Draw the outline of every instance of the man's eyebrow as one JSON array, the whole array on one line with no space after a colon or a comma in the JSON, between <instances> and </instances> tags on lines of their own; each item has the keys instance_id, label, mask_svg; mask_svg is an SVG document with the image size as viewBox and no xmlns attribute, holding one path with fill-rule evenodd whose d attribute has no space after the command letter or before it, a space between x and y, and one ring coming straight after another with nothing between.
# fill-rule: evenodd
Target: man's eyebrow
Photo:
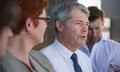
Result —
<instances>
[{"instance_id":1,"label":"man's eyebrow","mask_svg":"<svg viewBox=\"0 0 120 72\"><path fill-rule=\"evenodd\" d=\"M83 22L85 21L80 20L76 20L76 22ZM89 22L85 22L87 23L89 24Z\"/></svg>"}]
</instances>

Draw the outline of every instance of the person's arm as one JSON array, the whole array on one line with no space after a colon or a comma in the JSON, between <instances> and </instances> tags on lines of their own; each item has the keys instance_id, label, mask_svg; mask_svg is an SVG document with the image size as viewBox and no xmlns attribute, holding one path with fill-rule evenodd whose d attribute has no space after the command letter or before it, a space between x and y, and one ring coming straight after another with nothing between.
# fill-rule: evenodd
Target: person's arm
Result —
<instances>
[{"instance_id":1,"label":"person's arm","mask_svg":"<svg viewBox=\"0 0 120 72\"><path fill-rule=\"evenodd\" d=\"M111 60L112 58L110 65L110 66L114 72L120 72L120 56L119 58L120 54L120 43L116 42L114 42L112 48L113 48L112 53L112 54L111 58L112 56Z\"/></svg>"},{"instance_id":2,"label":"person's arm","mask_svg":"<svg viewBox=\"0 0 120 72\"><path fill-rule=\"evenodd\" d=\"M120 72L120 66L115 64L110 64L110 66L113 70L115 72Z\"/></svg>"}]
</instances>

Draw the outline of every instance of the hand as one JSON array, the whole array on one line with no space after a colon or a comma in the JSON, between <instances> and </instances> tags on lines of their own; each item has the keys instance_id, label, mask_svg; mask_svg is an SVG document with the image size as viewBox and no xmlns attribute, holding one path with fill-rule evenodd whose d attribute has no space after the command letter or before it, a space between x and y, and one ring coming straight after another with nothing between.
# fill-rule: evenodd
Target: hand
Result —
<instances>
[{"instance_id":1,"label":"hand","mask_svg":"<svg viewBox=\"0 0 120 72\"><path fill-rule=\"evenodd\" d=\"M113 70L115 72L120 72L120 66L115 64L110 64L110 66Z\"/></svg>"}]
</instances>

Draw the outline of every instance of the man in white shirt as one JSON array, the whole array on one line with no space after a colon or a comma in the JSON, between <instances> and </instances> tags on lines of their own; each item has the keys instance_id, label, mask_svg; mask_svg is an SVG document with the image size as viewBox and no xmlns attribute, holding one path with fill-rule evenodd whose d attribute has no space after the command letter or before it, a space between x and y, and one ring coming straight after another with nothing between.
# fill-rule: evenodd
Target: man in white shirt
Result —
<instances>
[{"instance_id":1,"label":"man in white shirt","mask_svg":"<svg viewBox=\"0 0 120 72\"><path fill-rule=\"evenodd\" d=\"M89 21L88 20L89 13L87 8L82 5L83 4L76 3L66 2L68 3L64 3L57 6L55 10L55 22L56 34L56 38L52 44L41 50L41 51L44 55L48 57L48 58L52 64L55 70L55 72L92 72L92 69L90 61L87 55L86 55L81 51L79 49L85 42L87 37Z\"/></svg>"},{"instance_id":2,"label":"man in white shirt","mask_svg":"<svg viewBox=\"0 0 120 72\"><path fill-rule=\"evenodd\" d=\"M102 36L102 32L104 27L104 16L103 11L98 9L99 8L92 6L94 7L90 6L92 7L88 7L89 11L90 11L90 15L89 18L90 24L88 30L88 38L86 43L87 44L80 48L80 49L84 52L90 57L93 68L93 71L96 72L113 72L114 69L115 71L117 66L118 67L120 66L120 43L117 42L113 40L109 39L106 38ZM119 69L119 68L117 68L117 72Z\"/></svg>"}]
</instances>

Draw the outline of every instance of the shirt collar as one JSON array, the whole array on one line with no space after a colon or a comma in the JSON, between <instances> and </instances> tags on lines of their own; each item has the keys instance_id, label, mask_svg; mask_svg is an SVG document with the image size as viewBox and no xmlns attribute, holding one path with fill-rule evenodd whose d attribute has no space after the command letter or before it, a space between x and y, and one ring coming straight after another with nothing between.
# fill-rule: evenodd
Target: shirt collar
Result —
<instances>
[{"instance_id":1,"label":"shirt collar","mask_svg":"<svg viewBox=\"0 0 120 72\"><path fill-rule=\"evenodd\" d=\"M101 36L101 37L100 41L97 42L93 45L95 45L101 42L108 40L109 39L104 36ZM86 43L80 48L83 48L88 51L89 51L87 44Z\"/></svg>"},{"instance_id":2,"label":"shirt collar","mask_svg":"<svg viewBox=\"0 0 120 72\"><path fill-rule=\"evenodd\" d=\"M108 38L107 38L103 36L102 36L100 41L108 40Z\"/></svg>"},{"instance_id":3,"label":"shirt collar","mask_svg":"<svg viewBox=\"0 0 120 72\"><path fill-rule=\"evenodd\" d=\"M58 46L57 48L56 46L56 51L66 59L68 59L69 60L73 53L72 51L71 51L62 44L56 39L55 38L54 44ZM74 52L76 53L77 54L78 54L78 50Z\"/></svg>"}]
</instances>

